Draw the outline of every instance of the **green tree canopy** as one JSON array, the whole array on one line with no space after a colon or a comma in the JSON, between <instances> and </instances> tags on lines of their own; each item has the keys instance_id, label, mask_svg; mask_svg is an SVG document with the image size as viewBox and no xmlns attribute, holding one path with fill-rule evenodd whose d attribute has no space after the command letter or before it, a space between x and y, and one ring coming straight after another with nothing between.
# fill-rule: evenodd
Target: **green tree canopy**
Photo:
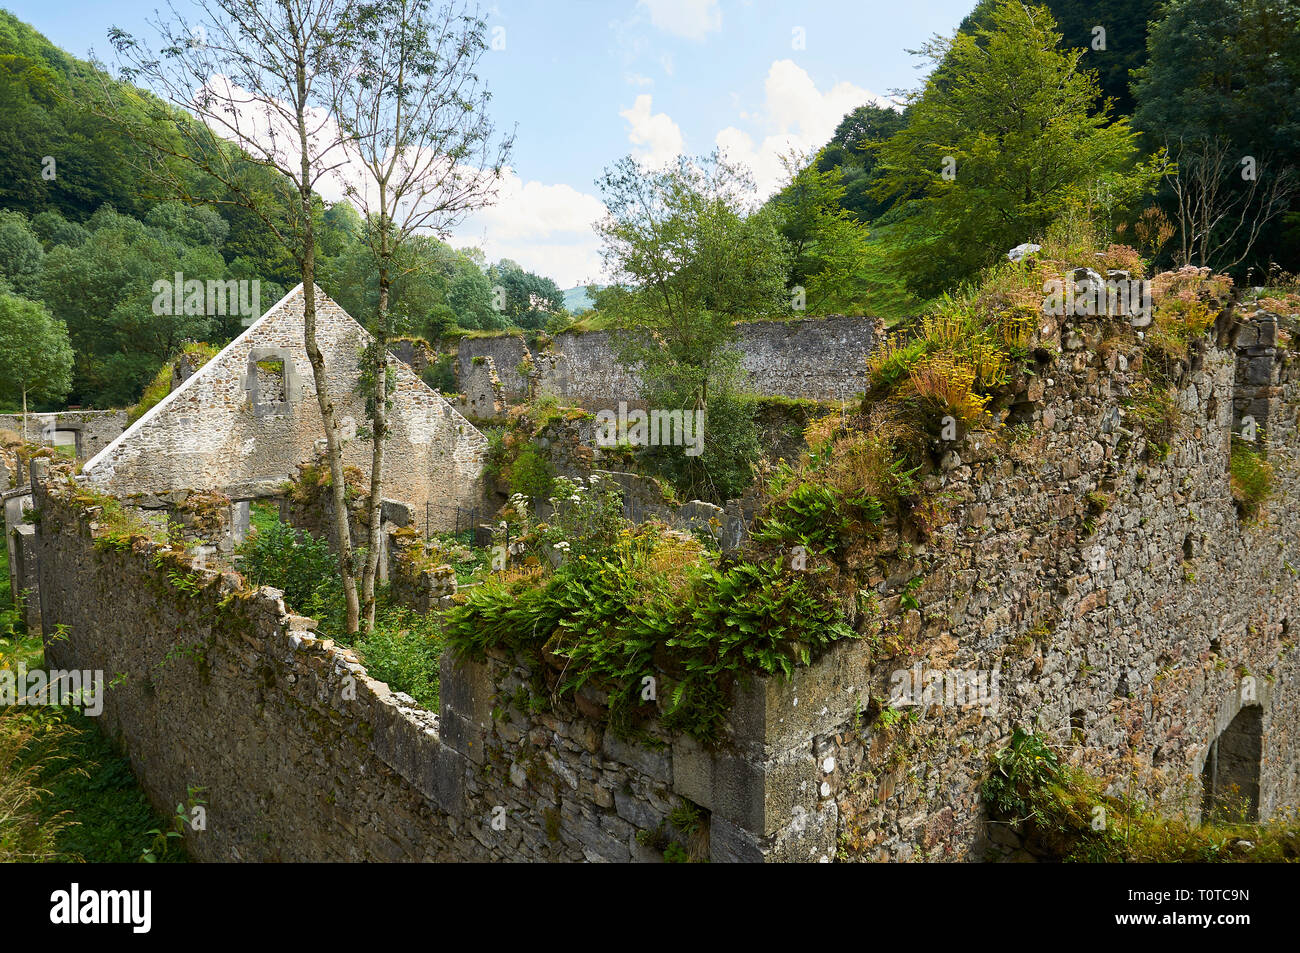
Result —
<instances>
[{"instance_id":1,"label":"green tree canopy","mask_svg":"<svg viewBox=\"0 0 1300 953\"><path fill-rule=\"evenodd\" d=\"M501 304L500 312L508 324L527 329L542 329L554 315L566 313L563 293L553 280L528 271L511 259L503 259L488 269L487 279L497 302Z\"/></svg>"},{"instance_id":2,"label":"green tree canopy","mask_svg":"<svg viewBox=\"0 0 1300 953\"><path fill-rule=\"evenodd\" d=\"M29 400L57 402L67 394L71 386L72 353L66 328L41 304L8 293L0 293L0 394L11 400L21 401L24 415L24 433Z\"/></svg>"},{"instance_id":3,"label":"green tree canopy","mask_svg":"<svg viewBox=\"0 0 1300 953\"><path fill-rule=\"evenodd\" d=\"M806 164L791 156L786 162L790 180L770 204L783 236L789 244L793 256L789 282L792 289L802 293L802 305L811 315L851 307L854 301L854 280L863 267L867 238L867 229L842 206L845 193L840 167L821 171L818 156Z\"/></svg>"},{"instance_id":4,"label":"green tree canopy","mask_svg":"<svg viewBox=\"0 0 1300 953\"><path fill-rule=\"evenodd\" d=\"M919 195L897 227L903 250L895 262L915 292L932 295L977 272L1011 247L1039 235L1067 214L1113 213L1152 189L1164 171L1163 159L1138 163L1135 135L1124 118L1111 121L1105 110L1094 110L1100 93L1094 73L1081 68L1082 51L1062 49L1055 24L1047 8L1003 0L990 13L990 23L975 33L935 39L925 49L932 60L947 67L943 85L933 80L911 97L908 126L878 147L882 173L877 196Z\"/></svg>"}]
</instances>

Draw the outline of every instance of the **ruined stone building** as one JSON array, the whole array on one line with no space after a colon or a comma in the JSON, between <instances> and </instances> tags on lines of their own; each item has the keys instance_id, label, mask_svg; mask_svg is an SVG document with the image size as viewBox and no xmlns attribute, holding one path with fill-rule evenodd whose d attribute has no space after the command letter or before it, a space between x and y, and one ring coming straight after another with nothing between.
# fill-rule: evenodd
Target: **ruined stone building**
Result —
<instances>
[{"instance_id":1,"label":"ruined stone building","mask_svg":"<svg viewBox=\"0 0 1300 953\"><path fill-rule=\"evenodd\" d=\"M311 368L303 342L303 298L300 284L213 358L84 465L88 485L116 496L165 495L180 490L216 491L238 501L278 495L284 482L322 449L324 432ZM478 506L482 494L481 471L486 438L404 364L393 359L392 406L384 472L386 496L418 511L422 520L428 504L435 526L446 525L456 506ZM357 392L362 350L370 339L364 328L317 288L317 332L341 426L345 463L369 474L370 442L357 436L367 425L363 397Z\"/></svg>"},{"instance_id":2,"label":"ruined stone building","mask_svg":"<svg viewBox=\"0 0 1300 953\"><path fill-rule=\"evenodd\" d=\"M530 345L521 333L463 337L457 344L458 385L469 401L490 402L493 389L482 382L489 377L497 380L506 400L520 400L534 392L545 392L591 410L616 409L620 401L643 407L642 380L619 361L619 348L610 331L568 331ZM824 318L793 321L755 321L739 323L736 347L740 353L744 389L759 396L845 401L865 388L866 359L884 334L883 324L874 318L831 316Z\"/></svg>"},{"instance_id":3,"label":"ruined stone building","mask_svg":"<svg viewBox=\"0 0 1300 953\"><path fill-rule=\"evenodd\" d=\"M540 669L555 660L493 649L480 661L443 654L439 711L428 711L368 675L355 654L316 634L314 621L290 614L274 590L248 590L237 575L199 567L161 542L106 542L100 510L41 460L33 489L41 517L33 532L42 616L67 634L47 646L50 664L124 674L104 700L105 730L122 740L150 799L169 810L195 785L206 791L207 830L186 835L191 854L203 860L656 860L672 818L691 817L691 853L717 861L1034 859L1010 829L992 823L979 791L993 755L1019 727L1032 729L1089 772L1171 814L1205 817L1229 788L1245 795L1252 818L1268 820L1300 806L1300 673L1293 616L1300 605L1299 367L1279 344L1275 319L1261 313L1246 322L1235 344L1198 341L1176 380L1178 426L1158 454L1130 417L1144 346L1097 321L1045 319L1030 345L1038 365L1016 382L1004 437L975 432L954 441L926 489L951 505L925 539L884 538L864 590L881 617L879 637L841 640L792 675L737 682L719 743L707 747L649 717L632 738L609 726L606 695L585 684L573 699L534 704ZM198 480L232 488L278 478L308 452L309 389L295 335L293 295L94 462L89 479L133 493ZM1249 414L1279 479L1261 519L1246 516L1230 491L1229 447ZM915 706L903 720L879 716L900 671L965 676L998 692L962 703ZM418 402L452 430L406 425L402 436L426 461L449 460L478 440L421 390ZM339 361L361 338L342 314L328 305L330 349Z\"/></svg>"},{"instance_id":4,"label":"ruined stone building","mask_svg":"<svg viewBox=\"0 0 1300 953\"><path fill-rule=\"evenodd\" d=\"M125 411L94 411L30 416L29 426L41 429L43 442L76 448L86 486L119 498L159 527L192 524L203 507L221 528L209 551L229 554L248 528L250 500L283 499L286 483L298 476L300 465L320 460L324 433L312 372L303 341L303 297L299 285L201 368L187 367L173 377L173 391L124 430ZM385 455L385 519L437 529L456 526L459 510L482 509L484 436L405 364L392 359L390 432ZM317 289L317 329L344 437L344 462L368 481L371 455L370 442L357 435L366 422L363 397L357 392L362 350L371 338L351 316ZM32 543L37 528L26 516L33 506L31 488L24 486L2 494L12 592L32 629L40 628L37 574ZM318 506L309 526L319 534L333 535L327 506ZM385 579L387 559L379 567Z\"/></svg>"}]
</instances>

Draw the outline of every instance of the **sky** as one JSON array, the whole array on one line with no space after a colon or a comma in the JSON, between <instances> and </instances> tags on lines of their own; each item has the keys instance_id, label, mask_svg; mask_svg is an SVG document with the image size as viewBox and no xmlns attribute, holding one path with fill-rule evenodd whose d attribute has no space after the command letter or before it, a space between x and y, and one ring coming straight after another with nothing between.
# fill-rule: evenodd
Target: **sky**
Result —
<instances>
[{"instance_id":1,"label":"sky","mask_svg":"<svg viewBox=\"0 0 1300 953\"><path fill-rule=\"evenodd\" d=\"M601 279L599 243L590 226L604 213L596 182L603 169L628 153L651 165L683 153L702 156L717 148L752 169L760 199L778 188L781 156L793 148L808 153L826 143L844 114L867 101L886 105L892 94L917 87L924 77L923 60L909 53L934 33L951 34L976 0L816 0L801 4L771 0L501 0L483 5L493 49L485 55L480 69L493 95L490 112L498 129L516 131L515 147L497 205L477 213L447 237L454 246L478 245L492 261L506 256L566 287ZM71 54L84 58L92 51L112 66L112 51L106 38L111 25L147 38L158 1L0 0L8 9ZM190 0L172 0L183 11Z\"/></svg>"}]
</instances>

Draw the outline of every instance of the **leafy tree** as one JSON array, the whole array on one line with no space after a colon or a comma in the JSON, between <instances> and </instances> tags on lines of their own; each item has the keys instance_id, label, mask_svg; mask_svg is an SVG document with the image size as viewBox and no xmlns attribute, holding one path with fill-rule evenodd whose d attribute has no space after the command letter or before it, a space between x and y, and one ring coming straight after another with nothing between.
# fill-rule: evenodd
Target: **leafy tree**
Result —
<instances>
[{"instance_id":1,"label":"leafy tree","mask_svg":"<svg viewBox=\"0 0 1300 953\"><path fill-rule=\"evenodd\" d=\"M1014 245L1044 233L1048 225L1070 214L1115 213L1151 190L1167 168L1163 155L1138 163L1135 135L1124 118L1110 121L1105 110L1093 110L1099 94L1095 75L1080 68L1081 50L1062 50L1052 17L1044 7L1028 7L1015 0L1003 0L990 12L990 25L975 33L931 40L924 52L948 68L942 84L933 79L911 96L908 126L878 147L883 174L876 190L880 198L919 193L896 228L901 247L895 262L914 292L931 295L977 272Z\"/></svg>"},{"instance_id":2,"label":"leafy tree","mask_svg":"<svg viewBox=\"0 0 1300 953\"><path fill-rule=\"evenodd\" d=\"M175 271L200 280L223 278L226 268L218 252L210 246L189 246L168 231L147 226L106 206L89 219L88 239L80 245L55 245L44 259L41 276L41 298L68 329L76 355L75 393L82 402L117 407L132 403L159 368L185 340L208 340L213 319L205 314L155 314L153 284L160 279L170 282Z\"/></svg>"},{"instance_id":3,"label":"leafy tree","mask_svg":"<svg viewBox=\"0 0 1300 953\"><path fill-rule=\"evenodd\" d=\"M1137 73L1135 126L1146 134L1150 146L1165 145L1182 154L1179 165L1189 173L1182 185L1195 189L1196 179L1206 181L1222 203L1232 204L1257 224L1265 204L1261 200L1281 178L1300 169L1300 4L1297 0L1170 0L1149 34L1149 62ZM1280 219L1261 229L1254 256L1248 246L1251 229L1238 227L1241 215L1229 214L1212 239L1224 246L1216 264L1238 258L1259 264L1274 256L1293 269L1300 268L1300 241L1287 241ZM1195 239L1184 230L1184 246L1205 240L1203 224L1193 227ZM1241 162L1247 157L1254 158L1256 179L1243 177ZM1168 189L1166 205L1172 216L1179 205L1176 191ZM1291 198L1291 212L1300 212L1300 195ZM1230 242L1225 237L1237 227Z\"/></svg>"},{"instance_id":4,"label":"leafy tree","mask_svg":"<svg viewBox=\"0 0 1300 953\"><path fill-rule=\"evenodd\" d=\"M32 297L38 284L44 251L41 243L22 214L9 211L0 211L0 277L19 293Z\"/></svg>"},{"instance_id":5,"label":"leafy tree","mask_svg":"<svg viewBox=\"0 0 1300 953\"><path fill-rule=\"evenodd\" d=\"M891 205L874 198L872 191L879 177L878 160L871 146L881 142L898 132L906 123L906 114L897 110L865 103L847 114L841 121L831 139L817 156L814 163L817 172L827 173L837 169L840 174L839 186L844 190L837 203L860 222L867 223L885 213Z\"/></svg>"},{"instance_id":6,"label":"leafy tree","mask_svg":"<svg viewBox=\"0 0 1300 953\"><path fill-rule=\"evenodd\" d=\"M1101 95L1098 106L1111 100L1113 112L1119 115L1132 115L1135 105L1132 87L1135 72L1146 62L1148 23L1158 16L1160 0L1045 0L1044 4L1055 20L1062 35L1062 44L1065 49L1077 49L1083 53L1082 65L1096 71ZM999 0L981 0L960 25L959 33L974 35L991 24Z\"/></svg>"},{"instance_id":7,"label":"leafy tree","mask_svg":"<svg viewBox=\"0 0 1300 953\"><path fill-rule=\"evenodd\" d=\"M46 251L57 245L80 246L89 238L89 231L81 224L69 221L56 211L47 210L32 217L31 226L32 230L40 240Z\"/></svg>"},{"instance_id":8,"label":"leafy tree","mask_svg":"<svg viewBox=\"0 0 1300 953\"><path fill-rule=\"evenodd\" d=\"M144 219L145 224L161 230L186 245L198 245L219 248L224 242L229 232L229 225L213 208L188 206L175 200L157 204L149 210Z\"/></svg>"},{"instance_id":9,"label":"leafy tree","mask_svg":"<svg viewBox=\"0 0 1300 953\"><path fill-rule=\"evenodd\" d=\"M599 291L596 302L617 321L620 361L639 370L650 406L705 411L705 448L698 458L686 458L679 450L670 454L679 478L701 494L720 499L736 485L726 474L734 474L751 448L752 415L736 411L739 370L735 320L782 313L786 307L785 285L791 254L772 213L750 211L754 188L746 172L715 155L699 160L684 158L660 170L647 170L629 156L617 162L599 181L609 215L598 224L606 267L621 289Z\"/></svg>"},{"instance_id":10,"label":"leafy tree","mask_svg":"<svg viewBox=\"0 0 1300 953\"><path fill-rule=\"evenodd\" d=\"M12 397L21 397L23 420L23 436L27 435L28 397L41 401L58 401L66 395L71 385L72 354L66 329L42 305L11 294L0 293L0 391Z\"/></svg>"},{"instance_id":11,"label":"leafy tree","mask_svg":"<svg viewBox=\"0 0 1300 953\"><path fill-rule=\"evenodd\" d=\"M346 147L367 174L362 184L348 175L342 178L347 196L361 209L363 224L361 236L377 278L378 297L370 326L374 339L365 356L362 380L371 424L370 539L380 538L384 455L388 428L388 343L398 319L410 319L393 311L394 282L417 271L408 263L427 240L416 233L424 228L445 236L466 214L493 201L512 139L493 146L494 130L486 109L490 96L474 70L488 46L486 21L457 2L435 7L430 0L382 0L358 4L346 15L330 51L336 58L330 102L347 138ZM369 551L362 579L361 608L366 631L374 629L380 546ZM432 312L436 299L416 305L425 314Z\"/></svg>"},{"instance_id":12,"label":"leafy tree","mask_svg":"<svg viewBox=\"0 0 1300 953\"><path fill-rule=\"evenodd\" d=\"M462 253L457 256L445 299L455 321L462 327L472 329L494 330L505 326L504 318L492 308L492 289L486 273L472 260Z\"/></svg>"},{"instance_id":13,"label":"leafy tree","mask_svg":"<svg viewBox=\"0 0 1300 953\"><path fill-rule=\"evenodd\" d=\"M348 632L357 631L359 612L355 560L349 532L338 411L316 332L316 220L320 208L315 185L342 157L342 138L324 118L332 104L328 88L338 46L349 34L351 5L340 0L208 0L196 22L172 10L171 20L155 22L161 48L158 54L120 28L109 35L121 62L124 81L145 81L160 99L142 97L105 84L100 111L158 161L144 167L165 193L190 199L193 176L215 179L227 192L220 201L236 204L255 214L295 263L303 287L304 345L311 366L331 474L333 514L338 536ZM189 110L199 122L178 122L169 134L166 123L179 110Z\"/></svg>"},{"instance_id":14,"label":"leafy tree","mask_svg":"<svg viewBox=\"0 0 1300 953\"><path fill-rule=\"evenodd\" d=\"M735 320L779 314L786 309L785 281L791 256L771 214L746 214L754 192L748 173L715 155L695 161L685 157L660 170L646 170L630 156L618 161L598 182L609 213L597 226L607 270L628 293L606 295L600 302L611 304L624 332L626 358L644 365L642 374L651 388L670 382L687 391L698 391L700 403L707 404L709 382L722 367L734 363Z\"/></svg>"},{"instance_id":15,"label":"leafy tree","mask_svg":"<svg viewBox=\"0 0 1300 953\"><path fill-rule=\"evenodd\" d=\"M566 313L563 293L553 280L525 270L517 263L509 259L503 259L488 269L487 280L502 305L500 313L506 324L527 329L544 328L553 316Z\"/></svg>"},{"instance_id":16,"label":"leafy tree","mask_svg":"<svg viewBox=\"0 0 1300 953\"><path fill-rule=\"evenodd\" d=\"M793 155L786 160L789 181L772 203L783 236L792 248L793 260L789 281L793 289L801 290L807 312L816 314L852 303L852 282L863 266L867 237L867 229L841 205L845 193L839 167L820 172L816 157L811 163L803 164Z\"/></svg>"}]
</instances>

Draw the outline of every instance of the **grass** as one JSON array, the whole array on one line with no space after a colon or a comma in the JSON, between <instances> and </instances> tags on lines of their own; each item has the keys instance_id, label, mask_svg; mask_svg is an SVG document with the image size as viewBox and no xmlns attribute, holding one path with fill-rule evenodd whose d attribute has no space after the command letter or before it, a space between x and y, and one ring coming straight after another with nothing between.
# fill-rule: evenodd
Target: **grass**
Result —
<instances>
[{"instance_id":1,"label":"grass","mask_svg":"<svg viewBox=\"0 0 1300 953\"><path fill-rule=\"evenodd\" d=\"M274 503L259 500L250 502L250 531L267 533L275 524L279 523L279 513L278 506Z\"/></svg>"},{"instance_id":2,"label":"grass","mask_svg":"<svg viewBox=\"0 0 1300 953\"><path fill-rule=\"evenodd\" d=\"M1058 860L1082 862L1300 862L1300 820L1293 815L1262 824L1216 820L1198 825L1183 817L1168 817L1132 797L1106 795L1107 782L1060 761L1054 750L1035 734L1016 728L1009 745L993 756L990 775L980 790L995 823L1008 823L1041 853Z\"/></svg>"},{"instance_id":3,"label":"grass","mask_svg":"<svg viewBox=\"0 0 1300 953\"><path fill-rule=\"evenodd\" d=\"M169 823L153 809L138 784L129 763L101 733L95 721L70 706L12 707L0 709L0 805L8 809L0 811L0 860L80 861L102 863L136 862L147 858L164 862L184 862L188 858L179 840L164 835ZM0 667L16 667L20 661L32 670L44 666L44 653L39 635L0 635Z\"/></svg>"}]
</instances>

